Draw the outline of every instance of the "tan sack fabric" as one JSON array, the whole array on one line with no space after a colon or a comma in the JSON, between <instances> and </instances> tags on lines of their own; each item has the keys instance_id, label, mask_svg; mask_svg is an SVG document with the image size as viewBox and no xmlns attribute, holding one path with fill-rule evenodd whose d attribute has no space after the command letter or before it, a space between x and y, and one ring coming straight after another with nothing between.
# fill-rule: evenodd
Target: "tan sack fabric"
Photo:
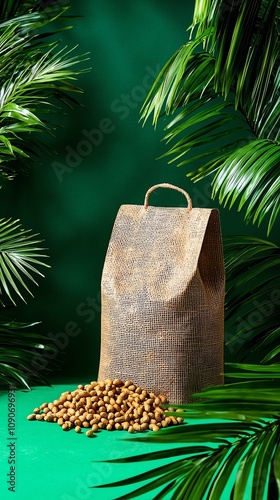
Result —
<instances>
[{"instance_id":1,"label":"tan sack fabric","mask_svg":"<svg viewBox=\"0 0 280 500\"><path fill-rule=\"evenodd\" d=\"M218 209L193 208L189 195L178 187L167 184L160 184L151 188L146 194L144 206L132 205L122 205L117 215L109 244L102 275L101 352L98 378L102 380L109 378L119 378L129 380L155 393L165 394L171 403L184 403L190 401L190 395L208 386L223 383L223 339L224 317L224 268L219 216ZM149 194L158 187L172 188L182 192L188 200L188 208L157 207L149 205Z\"/></svg>"}]
</instances>

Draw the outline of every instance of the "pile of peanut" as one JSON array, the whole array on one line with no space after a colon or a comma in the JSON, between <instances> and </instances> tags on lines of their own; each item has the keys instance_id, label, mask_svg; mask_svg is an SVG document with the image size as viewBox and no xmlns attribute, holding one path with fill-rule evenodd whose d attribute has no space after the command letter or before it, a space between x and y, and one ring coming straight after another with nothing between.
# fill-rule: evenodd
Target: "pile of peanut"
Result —
<instances>
[{"instance_id":1,"label":"pile of peanut","mask_svg":"<svg viewBox=\"0 0 280 500\"><path fill-rule=\"evenodd\" d=\"M55 422L61 426L63 430L69 430L74 428L76 432L81 432L82 428L87 429L86 434L90 438L100 429L115 430L126 430L131 433L149 430L156 431L167 426L180 424L184 421L181 417L167 416L161 405L168 402L165 396L157 396L153 393L149 393L145 390L129 381L124 382L119 379L107 379L99 382L94 381L87 385L78 385L77 390L64 392L58 398L51 403L44 403L34 409L32 414L28 415L27 420L40 420L48 422ZM171 407L167 411L175 411Z\"/></svg>"}]
</instances>

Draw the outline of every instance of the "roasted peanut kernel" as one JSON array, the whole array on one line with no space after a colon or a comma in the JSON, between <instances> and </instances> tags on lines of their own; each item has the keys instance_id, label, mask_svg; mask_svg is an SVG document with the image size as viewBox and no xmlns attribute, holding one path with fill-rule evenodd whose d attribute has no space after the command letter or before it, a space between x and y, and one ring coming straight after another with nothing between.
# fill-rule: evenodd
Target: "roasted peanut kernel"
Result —
<instances>
[{"instance_id":1,"label":"roasted peanut kernel","mask_svg":"<svg viewBox=\"0 0 280 500\"><path fill-rule=\"evenodd\" d=\"M120 417L115 417L115 421L116 423L120 423L124 422L125 418L125 416L118 416Z\"/></svg>"},{"instance_id":2,"label":"roasted peanut kernel","mask_svg":"<svg viewBox=\"0 0 280 500\"><path fill-rule=\"evenodd\" d=\"M141 425L141 430L147 430L149 428L149 424L147 423L141 423L140 427Z\"/></svg>"},{"instance_id":3,"label":"roasted peanut kernel","mask_svg":"<svg viewBox=\"0 0 280 500\"><path fill-rule=\"evenodd\" d=\"M60 397L51 403L42 403L39 408L35 408L33 414L29 415L28 419L51 421L56 422L65 429L81 427L96 429L122 429L132 432L139 432L149 429L157 432L159 428L184 422L182 417L167 417L160 405L168 400L164 396L158 396L153 393L149 393L129 380L124 382L119 379L106 379L106 380L78 386L76 390L62 393ZM175 411L172 407L168 411Z\"/></svg>"},{"instance_id":4,"label":"roasted peanut kernel","mask_svg":"<svg viewBox=\"0 0 280 500\"><path fill-rule=\"evenodd\" d=\"M44 421L49 422L53 422L53 421L55 417L52 415L45 415L43 418Z\"/></svg>"},{"instance_id":5,"label":"roasted peanut kernel","mask_svg":"<svg viewBox=\"0 0 280 500\"><path fill-rule=\"evenodd\" d=\"M155 418L156 422L161 422L162 418L162 414L160 412L156 411L155 412Z\"/></svg>"},{"instance_id":6,"label":"roasted peanut kernel","mask_svg":"<svg viewBox=\"0 0 280 500\"><path fill-rule=\"evenodd\" d=\"M34 413L32 414L31 414L27 416L27 420L35 420L36 418L36 414Z\"/></svg>"},{"instance_id":7,"label":"roasted peanut kernel","mask_svg":"<svg viewBox=\"0 0 280 500\"><path fill-rule=\"evenodd\" d=\"M149 427L149 429L155 432L159 431L159 426L155 424L150 424Z\"/></svg>"},{"instance_id":8,"label":"roasted peanut kernel","mask_svg":"<svg viewBox=\"0 0 280 500\"><path fill-rule=\"evenodd\" d=\"M145 423L149 423L150 421L150 417L148 415L144 415L140 420L140 421L141 424Z\"/></svg>"},{"instance_id":9,"label":"roasted peanut kernel","mask_svg":"<svg viewBox=\"0 0 280 500\"><path fill-rule=\"evenodd\" d=\"M94 436L94 432L91 428L90 430L86 432L86 436L89 437L93 437Z\"/></svg>"},{"instance_id":10,"label":"roasted peanut kernel","mask_svg":"<svg viewBox=\"0 0 280 500\"><path fill-rule=\"evenodd\" d=\"M135 431L140 432L141 431L141 427L139 423L135 423L134 422L133 427Z\"/></svg>"},{"instance_id":11,"label":"roasted peanut kernel","mask_svg":"<svg viewBox=\"0 0 280 500\"><path fill-rule=\"evenodd\" d=\"M114 378L113 383L114 386L118 386L123 385L123 381L120 379L115 379Z\"/></svg>"}]
</instances>

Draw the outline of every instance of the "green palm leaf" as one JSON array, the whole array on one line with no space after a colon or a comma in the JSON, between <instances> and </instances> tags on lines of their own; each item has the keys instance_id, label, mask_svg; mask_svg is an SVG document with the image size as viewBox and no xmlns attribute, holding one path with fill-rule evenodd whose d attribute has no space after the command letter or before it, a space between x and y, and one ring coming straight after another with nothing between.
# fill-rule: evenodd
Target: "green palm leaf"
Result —
<instances>
[{"instance_id":1,"label":"green palm leaf","mask_svg":"<svg viewBox=\"0 0 280 500\"><path fill-rule=\"evenodd\" d=\"M41 363L45 373L41 373L39 366L38 359L47 352L52 352L52 348L45 344L49 339L35 332L34 329L39 323L22 323L14 321L9 322L1 317L0 322L0 385L11 385L20 389L25 388L30 389L30 383L47 384L46 374L51 368L51 364L48 368L45 363Z\"/></svg>"},{"instance_id":2,"label":"green palm leaf","mask_svg":"<svg viewBox=\"0 0 280 500\"><path fill-rule=\"evenodd\" d=\"M82 91L75 83L77 75L86 70L76 69L76 65L85 61L88 57L71 54L73 50L59 49L59 42L45 41L52 33L45 28L43 33L40 29L59 18L69 19L65 14L71 4L63 6L58 0L54 0L47 8L45 4L30 2L5 2L0 11L0 146L0 161L1 165L0 174L1 178L13 179L17 173L27 170L31 160L37 155L38 151L42 154L42 145L36 141L30 141L30 133L51 131L53 126L42 116L55 112L59 112L61 103L71 106L79 103L71 95Z\"/></svg>"},{"instance_id":3,"label":"green palm leaf","mask_svg":"<svg viewBox=\"0 0 280 500\"><path fill-rule=\"evenodd\" d=\"M85 61L88 57L73 55L73 49L59 48L59 42L47 38L72 27L68 24L71 16L66 15L72 3L55 0L44 2L32 0L2 0L0 4L0 176L4 179L12 179L20 172L27 172L31 161L50 151L45 144L33 138L33 132L50 132L54 126L46 120L48 114L61 111L61 104L71 106L78 103L71 94L82 92L76 84L76 78L83 70L76 68L79 63ZM44 262L45 256L37 235L23 229L18 221L0 219L0 290L2 307L13 305L18 297L25 301L25 291L32 295L30 284L36 284L37 276L44 276L39 270L41 266L49 267ZM46 379L40 372L40 361L45 370L48 364L42 357L46 351L51 349L43 343L49 340L33 332L34 324L23 324L15 321L1 320L0 325L0 383L29 388L30 383L46 383ZM48 24L52 23L56 26L57 19L66 21L66 26L59 25L50 31Z\"/></svg>"},{"instance_id":4,"label":"green palm leaf","mask_svg":"<svg viewBox=\"0 0 280 500\"><path fill-rule=\"evenodd\" d=\"M138 479L134 477L101 486L100 487L130 485L134 486L133 492L118 499L134 498L154 487L162 486L162 491L172 492L174 498L201 500L206 497L212 500L219 498L227 492L227 497L237 499L244 497L245 492L251 494L251 498L259 500L270 500L266 490L266 484L270 479L270 492L274 488L280 495L278 466L280 435L280 401L279 397L280 377L280 365L276 364L269 366L228 364L235 373L226 375L241 378L245 375L249 375L251 380L206 389L196 396L204 402L199 401L189 405L174 405L184 411L180 414L185 418L186 424L163 429L156 433L149 432L140 437L132 438L137 441L162 444L166 447L158 451L110 461L118 463L156 461L157 465L160 460L168 458L168 453L172 463L157 468L142 474ZM139 478L148 481L140 488L134 488ZM252 400L257 393L256 406L252 405ZM186 457L178 459L174 458L182 455ZM272 468L275 473L271 477ZM157 480L153 479L160 474ZM175 447L178 442L179 448ZM158 497L164 498L163 494Z\"/></svg>"},{"instance_id":5,"label":"green palm leaf","mask_svg":"<svg viewBox=\"0 0 280 500\"><path fill-rule=\"evenodd\" d=\"M196 161L207 160L194 171L186 174L196 181L216 172L213 182L213 197L217 196L221 204L231 207L238 204L238 210L245 210L245 221L260 224L266 221L269 234L279 213L279 161L280 157L279 128L280 105L279 84L280 79L279 60L279 24L280 10L277 0L245 0L230 6L226 0L211 0L204 2L197 0L195 4L194 19L191 28L191 39L175 53L160 72L143 105L141 118L145 121L152 115L155 127L161 114L177 114L165 129L169 132L163 137L168 143L177 140L163 156L168 155L181 166ZM177 112L182 106L184 111Z\"/></svg>"},{"instance_id":6,"label":"green palm leaf","mask_svg":"<svg viewBox=\"0 0 280 500\"><path fill-rule=\"evenodd\" d=\"M36 235L32 235L29 230L22 229L18 220L13 221L11 220L0 219L0 290L1 294L5 293L13 304L15 304L14 293L23 300L25 300L22 294L21 287L32 295L30 290L25 281L29 280L37 285L33 275L44 276L36 267L41 266L50 267L41 260L48 257L42 253L42 248L38 245L43 241L36 239Z\"/></svg>"},{"instance_id":7,"label":"green palm leaf","mask_svg":"<svg viewBox=\"0 0 280 500\"><path fill-rule=\"evenodd\" d=\"M225 265L227 280L227 285L225 307L225 322L226 342L232 354L234 349L236 359L249 359L252 355L265 362L279 360L279 329L280 277L279 273L280 259L280 250L278 246L271 242L251 237L241 236L224 238Z\"/></svg>"}]
</instances>

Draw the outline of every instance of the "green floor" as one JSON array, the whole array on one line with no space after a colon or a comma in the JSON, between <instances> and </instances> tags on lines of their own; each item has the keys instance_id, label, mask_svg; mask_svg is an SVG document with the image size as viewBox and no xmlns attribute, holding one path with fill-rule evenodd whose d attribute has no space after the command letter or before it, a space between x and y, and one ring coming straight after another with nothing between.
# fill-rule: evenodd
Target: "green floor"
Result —
<instances>
[{"instance_id":1,"label":"green floor","mask_svg":"<svg viewBox=\"0 0 280 500\"><path fill-rule=\"evenodd\" d=\"M112 500L127 492L131 491L133 487L110 488L99 490L90 487L138 474L151 468L151 461L143 464L107 464L100 461L121 457L139 454L148 451L156 451L161 446L144 443L136 443L131 435L124 431L101 431L96 438L89 438L84 434L78 434L73 431L64 432L57 424L37 421L29 421L25 418L32 412L34 407L38 406L44 402L50 402L57 398L63 391L76 389L78 383L84 383L80 381L74 384L56 385L52 387L38 387L29 392L16 391L16 424L15 435L12 439L8 432L8 399L7 392L0 392L0 403L2 422L0 429L1 454L0 459L0 496L1 500L16 498L22 500L34 500L39 498L57 500ZM16 482L15 494L8 490L9 485L7 481L10 469L8 444L12 444L15 440L16 462L15 466ZM157 490L140 497L144 500L154 500Z\"/></svg>"}]
</instances>

